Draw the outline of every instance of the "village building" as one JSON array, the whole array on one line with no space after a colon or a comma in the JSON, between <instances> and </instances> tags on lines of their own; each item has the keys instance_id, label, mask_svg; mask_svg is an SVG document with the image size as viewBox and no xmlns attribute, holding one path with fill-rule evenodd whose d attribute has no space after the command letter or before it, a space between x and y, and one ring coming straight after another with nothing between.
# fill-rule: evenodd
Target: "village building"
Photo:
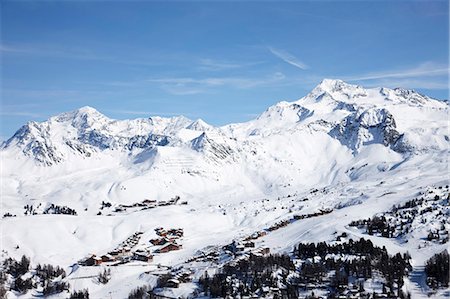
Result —
<instances>
[{"instance_id":1,"label":"village building","mask_svg":"<svg viewBox=\"0 0 450 299\"><path fill-rule=\"evenodd\" d=\"M162 238L151 239L149 242L154 245L156 246L161 245L163 245L170 242L169 241L167 238L164 237Z\"/></svg>"},{"instance_id":2,"label":"village building","mask_svg":"<svg viewBox=\"0 0 450 299\"><path fill-rule=\"evenodd\" d=\"M245 247L244 245L239 243L236 247L236 251L239 252L244 251Z\"/></svg>"},{"instance_id":3,"label":"village building","mask_svg":"<svg viewBox=\"0 0 450 299\"><path fill-rule=\"evenodd\" d=\"M177 244L173 243L169 243L156 250L155 252L160 253L166 253L171 251L180 250L182 247L182 245Z\"/></svg>"},{"instance_id":4,"label":"village building","mask_svg":"<svg viewBox=\"0 0 450 299\"><path fill-rule=\"evenodd\" d=\"M86 258L80 261L79 260L79 265L84 266L91 266L95 265L95 261L94 259L95 255L93 254L86 257Z\"/></svg>"},{"instance_id":5,"label":"village building","mask_svg":"<svg viewBox=\"0 0 450 299\"><path fill-rule=\"evenodd\" d=\"M258 248L252 251L251 254L258 256L261 256L266 255L270 253L270 248L266 248L268 247L264 248Z\"/></svg>"},{"instance_id":6,"label":"village building","mask_svg":"<svg viewBox=\"0 0 450 299\"><path fill-rule=\"evenodd\" d=\"M102 262L110 262L115 261L115 257L114 256L110 254L105 254L107 255L103 255L101 256Z\"/></svg>"},{"instance_id":7,"label":"village building","mask_svg":"<svg viewBox=\"0 0 450 299\"><path fill-rule=\"evenodd\" d=\"M158 228L156 228L155 231L158 236L165 236L167 235L167 231L164 228L160 227Z\"/></svg>"},{"instance_id":8,"label":"village building","mask_svg":"<svg viewBox=\"0 0 450 299\"><path fill-rule=\"evenodd\" d=\"M183 229L181 228L177 228L179 229L169 229L167 232L168 235L179 237L183 237L184 233Z\"/></svg>"},{"instance_id":9,"label":"village building","mask_svg":"<svg viewBox=\"0 0 450 299\"><path fill-rule=\"evenodd\" d=\"M251 248L249 247L254 248L255 247L255 243L250 241L245 243L244 242L244 246L248 248Z\"/></svg>"},{"instance_id":10,"label":"village building","mask_svg":"<svg viewBox=\"0 0 450 299\"><path fill-rule=\"evenodd\" d=\"M147 262L152 262L153 260L153 255L147 252L143 252L137 251L138 252L134 252L133 257L134 260L142 261Z\"/></svg>"},{"instance_id":11,"label":"village building","mask_svg":"<svg viewBox=\"0 0 450 299\"><path fill-rule=\"evenodd\" d=\"M178 288L178 287L180 283L181 282L177 279L169 279L166 283L166 287L174 288Z\"/></svg>"},{"instance_id":12,"label":"village building","mask_svg":"<svg viewBox=\"0 0 450 299\"><path fill-rule=\"evenodd\" d=\"M143 204L150 205L155 204L158 202L155 200L145 199L146 200L142 201Z\"/></svg>"},{"instance_id":13,"label":"village building","mask_svg":"<svg viewBox=\"0 0 450 299\"><path fill-rule=\"evenodd\" d=\"M93 259L94 259L94 263L95 265L99 265L102 264L102 258L97 256L94 256Z\"/></svg>"},{"instance_id":14,"label":"village building","mask_svg":"<svg viewBox=\"0 0 450 299\"><path fill-rule=\"evenodd\" d=\"M110 255L114 257L116 257L122 254L122 250L116 248L116 249L113 250L108 253Z\"/></svg>"}]
</instances>

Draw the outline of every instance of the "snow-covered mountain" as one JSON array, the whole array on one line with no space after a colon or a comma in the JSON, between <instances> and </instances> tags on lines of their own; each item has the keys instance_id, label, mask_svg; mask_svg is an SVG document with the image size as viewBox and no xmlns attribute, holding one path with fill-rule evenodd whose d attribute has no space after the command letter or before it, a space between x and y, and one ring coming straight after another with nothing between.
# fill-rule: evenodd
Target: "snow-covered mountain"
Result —
<instances>
[{"instance_id":1,"label":"snow-covered mountain","mask_svg":"<svg viewBox=\"0 0 450 299\"><path fill-rule=\"evenodd\" d=\"M282 102L270 107L256 119L242 124L233 124L220 128L216 128L199 119L194 122L182 116L169 118L153 117L131 120L112 120L91 107L84 107L74 111L57 115L42 123L30 122L22 127L1 146L3 151L18 149L27 157L33 158L38 164L49 166L71 160L74 156L91 157L107 151L116 151L133 154L138 150L147 149L159 146L183 146L189 143L198 144L194 139L201 137L191 132L192 140L187 140L178 136L186 131L212 132L222 138L255 139L254 136L283 135L285 132L307 130L327 133L343 145L356 152L365 145L374 144L381 144L399 152L414 152L420 150L441 150L446 148L448 140L443 123L448 112L448 105L410 90L381 88L367 89L338 80L325 79L306 96L294 102ZM208 140L212 141L214 137L209 136ZM193 150L199 150L194 145Z\"/></svg>"},{"instance_id":2,"label":"snow-covered mountain","mask_svg":"<svg viewBox=\"0 0 450 299\"><path fill-rule=\"evenodd\" d=\"M298 241L318 241L332 239L336 231L361 236L346 226L348 222L373 215L412 198L430 186L445 184L448 179L448 150L450 143L448 128L449 104L406 89L365 88L338 80L325 79L307 95L293 102L280 102L270 107L255 119L247 122L215 127L200 120L193 121L181 116L168 118L153 117L130 120L113 120L89 106L55 116L43 122L28 122L1 146L2 213L19 216L2 218L2 241L9 256L29 255L35 261L69 266L89 253L111 250L135 231L144 232L143 239L151 237L156 226L185 228L184 250L156 258L159 264L176 265L191 257L196 251L209 246L217 246L291 217L300 211L304 214L333 209L331 215L315 220L305 220L310 226L309 230L298 224L266 237L263 241L275 251L286 252ZM129 287L150 282L135 269L113 274L118 284L134 281ZM111 292L124 293L112 285L103 288L87 282L75 288L88 287L99 299ZM407 247L416 263L420 264L436 250ZM36 214L47 214L62 207L74 209L78 216L42 215L38 217L22 216ZM386 246L391 250L401 251L403 245L373 237L373 241ZM164 203L160 207L142 210L138 209L146 198ZM164 205L174 198L178 198L186 204ZM410 244L419 245L419 239Z\"/></svg>"}]
</instances>

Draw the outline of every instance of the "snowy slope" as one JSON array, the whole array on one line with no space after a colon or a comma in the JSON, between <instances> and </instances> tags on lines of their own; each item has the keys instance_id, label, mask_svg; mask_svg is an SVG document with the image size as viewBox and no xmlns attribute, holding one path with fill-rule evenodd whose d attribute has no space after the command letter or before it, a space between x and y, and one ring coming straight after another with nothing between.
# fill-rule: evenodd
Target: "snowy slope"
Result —
<instances>
[{"instance_id":1,"label":"snowy slope","mask_svg":"<svg viewBox=\"0 0 450 299\"><path fill-rule=\"evenodd\" d=\"M112 274L114 283L100 286L88 279L71 280L72 290L88 287L95 298L110 298L110 292L117 298L125 298L131 289L139 285L155 281L155 277L142 274L154 270L156 264L169 265L181 264L204 247L221 245L301 213L313 213L321 209L334 209L331 214L298 222L267 236L263 242L275 251L288 252L297 242L332 240L336 231L362 236L347 225L352 221L388 210L392 205L411 199L429 186L448 184L448 104L408 90L380 88L367 89L338 80L325 79L306 96L293 102L281 102L270 107L257 118L249 122L215 127L200 120L192 121L183 117L162 118L154 117L131 120L112 120L89 106L58 115L42 123L28 122L1 146L2 214L18 215L1 219L3 258L10 256L18 258L23 254L31 257L33 263L50 263L68 268L89 253L103 253L113 249L136 231L145 232L140 245L146 246L156 227L183 227L185 232L182 250L155 256L154 263L117 267ZM416 265L422 265L427 258L447 245L418 250L415 241L405 244L372 236L373 242L394 251L409 251ZM123 208L146 200L167 201L177 196L187 203L156 207L151 209ZM71 207L78 216L41 214L53 205ZM69 279L97 274L98 270L80 267ZM24 215L25 205L32 206L36 215ZM421 294L412 283L411 287L417 296ZM110 203L111 207L103 209L102 202Z\"/></svg>"}]
</instances>

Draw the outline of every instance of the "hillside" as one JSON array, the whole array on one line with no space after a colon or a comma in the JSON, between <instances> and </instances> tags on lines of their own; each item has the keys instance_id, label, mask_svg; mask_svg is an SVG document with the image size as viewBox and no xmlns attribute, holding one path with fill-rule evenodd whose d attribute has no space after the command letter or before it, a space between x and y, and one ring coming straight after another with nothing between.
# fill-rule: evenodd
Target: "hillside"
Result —
<instances>
[{"instance_id":1,"label":"hillside","mask_svg":"<svg viewBox=\"0 0 450 299\"><path fill-rule=\"evenodd\" d=\"M269 248L271 253L292 253L300 242L338 242L337 237L346 234L343 240L367 238L377 246L385 246L389 254L410 252L412 268L402 287L415 298L426 297L429 292L436 297L448 295L449 289L431 290L424 281L424 265L431 256L448 248L449 217L448 136L448 104L407 89L365 88L338 80L325 79L307 95L293 102L278 102L249 122L215 127L201 120L190 120L182 116L169 118L153 117L130 120L112 120L90 106L55 116L43 122L28 122L1 146L2 217L1 222L2 259L30 257L32 265L43 264L60 265L68 275L61 280L70 283L70 291L55 294L53 298L67 298L70 292L87 288L92 298L126 298L131 290L142 285L154 286L162 272L180 268L188 271L191 279L175 288L166 287L158 291L168 296L186 296L199 289L198 280L207 269L212 274L240 255L227 253L220 248L233 242L240 242L250 235L263 231L264 235L255 238L255 248ZM153 254L152 262L132 261L116 266L106 263L93 267L78 264L89 254L103 255L121 246ZM160 227L168 229L183 228L182 236L174 237L174 244L183 245L181 249L165 253L148 241L160 237L155 229ZM367 233L367 223L350 223L380 215L386 216L398 234ZM43 294L41 289L33 288L23 294L11 291L6 298L27 298ZM103 268L111 270L111 280L104 285L94 279ZM407 208L398 208L410 201L423 197L416 215ZM400 213L412 213L407 232L402 233ZM366 282L365 288L381 292L381 279ZM212 252L220 258L205 259ZM133 242L126 240L139 231ZM426 239L431 231L434 237Z\"/></svg>"}]
</instances>

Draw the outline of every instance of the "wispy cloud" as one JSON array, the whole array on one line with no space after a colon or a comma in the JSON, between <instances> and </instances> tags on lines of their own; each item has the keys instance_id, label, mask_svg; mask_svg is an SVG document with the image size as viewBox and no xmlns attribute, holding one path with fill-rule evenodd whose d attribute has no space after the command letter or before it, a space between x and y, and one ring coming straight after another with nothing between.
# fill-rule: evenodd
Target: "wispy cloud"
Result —
<instances>
[{"instance_id":1,"label":"wispy cloud","mask_svg":"<svg viewBox=\"0 0 450 299\"><path fill-rule=\"evenodd\" d=\"M416 67L399 70L391 70L379 72L373 72L352 77L347 78L347 80L357 80L361 81L378 79L397 78L408 78L426 76L438 76L447 75L449 71L449 65L437 64L430 62L425 62Z\"/></svg>"},{"instance_id":2,"label":"wispy cloud","mask_svg":"<svg viewBox=\"0 0 450 299\"><path fill-rule=\"evenodd\" d=\"M392 79L379 79L371 81L365 81L363 86L370 87L387 87L394 88L399 87L411 89L418 89L441 90L448 90L449 86L447 80L426 79L422 78L417 79L411 78L401 79L396 78Z\"/></svg>"},{"instance_id":3,"label":"wispy cloud","mask_svg":"<svg viewBox=\"0 0 450 299\"><path fill-rule=\"evenodd\" d=\"M208 70L226 70L240 68L244 65L238 63L223 61L219 61L211 59L201 59L200 61L201 69Z\"/></svg>"},{"instance_id":4,"label":"wispy cloud","mask_svg":"<svg viewBox=\"0 0 450 299\"><path fill-rule=\"evenodd\" d=\"M140 66L153 66L161 64L162 62L161 58L151 60L148 56L142 57L142 59L131 59L122 55L114 55L100 51L81 47L62 47L54 45L26 44L15 45L7 44L0 44L0 51L3 55L8 54L26 56L48 57L55 58L69 59L91 61L96 61L120 64Z\"/></svg>"},{"instance_id":5,"label":"wispy cloud","mask_svg":"<svg viewBox=\"0 0 450 299\"><path fill-rule=\"evenodd\" d=\"M70 58L87 60L106 59L110 59L110 57L102 55L102 56L96 54L86 49L74 48L66 48L50 46L45 46L34 44L26 44L16 45L6 44L2 44L0 47L0 51L6 54L8 53L15 54L20 54L36 56L46 56L66 58Z\"/></svg>"},{"instance_id":6,"label":"wispy cloud","mask_svg":"<svg viewBox=\"0 0 450 299\"><path fill-rule=\"evenodd\" d=\"M2 44L0 46L0 52L7 53L29 53L31 52L26 49L13 47Z\"/></svg>"},{"instance_id":7,"label":"wispy cloud","mask_svg":"<svg viewBox=\"0 0 450 299\"><path fill-rule=\"evenodd\" d=\"M27 117L36 118L43 117L43 115L35 112L21 111L6 111L2 110L1 112L0 110L0 115L4 117Z\"/></svg>"},{"instance_id":8,"label":"wispy cloud","mask_svg":"<svg viewBox=\"0 0 450 299\"><path fill-rule=\"evenodd\" d=\"M281 81L285 78L284 74L278 72L268 77L253 78L247 77L218 77L196 78L187 77L169 78L153 78L146 80L151 83L159 83L161 88L172 94L179 95L186 95L210 92L213 88L226 86L241 89L252 88L258 86L274 84Z\"/></svg>"},{"instance_id":9,"label":"wispy cloud","mask_svg":"<svg viewBox=\"0 0 450 299\"><path fill-rule=\"evenodd\" d=\"M424 62L417 66L401 69L395 69L376 72L372 72L353 76L343 76L342 79L346 81L355 82L364 82L364 85L371 86L378 86L401 87L412 88L435 89L448 89L448 76L450 69L448 65L444 64L439 64L432 62Z\"/></svg>"},{"instance_id":10,"label":"wispy cloud","mask_svg":"<svg viewBox=\"0 0 450 299\"><path fill-rule=\"evenodd\" d=\"M268 49L271 53L285 62L300 69L305 70L309 68L308 66L293 55L283 50L272 48L274 47L269 47Z\"/></svg>"},{"instance_id":11,"label":"wispy cloud","mask_svg":"<svg viewBox=\"0 0 450 299\"><path fill-rule=\"evenodd\" d=\"M218 60L207 58L205 59L200 59L200 65L199 69L201 70L212 71L219 71L236 69L254 66L263 63L259 61L253 62L244 62L246 63L240 62L228 61Z\"/></svg>"}]
</instances>

